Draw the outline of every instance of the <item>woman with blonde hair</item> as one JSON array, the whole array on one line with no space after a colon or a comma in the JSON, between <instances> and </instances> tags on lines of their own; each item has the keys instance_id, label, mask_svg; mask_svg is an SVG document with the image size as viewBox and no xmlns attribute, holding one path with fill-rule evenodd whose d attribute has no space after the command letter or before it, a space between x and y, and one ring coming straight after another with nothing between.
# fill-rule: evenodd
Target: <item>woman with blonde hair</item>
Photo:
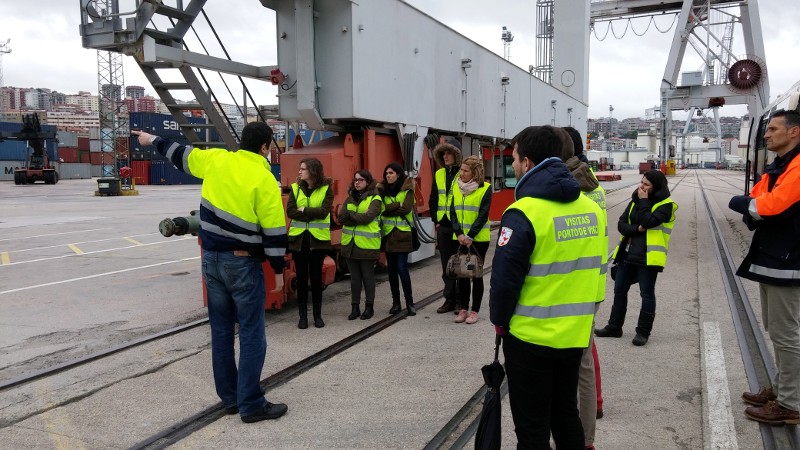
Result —
<instances>
[{"instance_id":1,"label":"woman with blonde hair","mask_svg":"<svg viewBox=\"0 0 800 450\"><path fill-rule=\"evenodd\" d=\"M490 241L489 213L492 194L491 184L484 180L484 169L482 161L477 156L469 156L462 163L459 177L457 181L457 189L454 189L450 215L454 232L453 237L462 246L473 247L484 260L486 255ZM482 276L474 279L463 278L457 279L457 287L459 307L454 322L459 323L475 324L478 320L478 316L484 292L484 284ZM472 309L469 308L470 292L472 296Z\"/></svg>"}]
</instances>

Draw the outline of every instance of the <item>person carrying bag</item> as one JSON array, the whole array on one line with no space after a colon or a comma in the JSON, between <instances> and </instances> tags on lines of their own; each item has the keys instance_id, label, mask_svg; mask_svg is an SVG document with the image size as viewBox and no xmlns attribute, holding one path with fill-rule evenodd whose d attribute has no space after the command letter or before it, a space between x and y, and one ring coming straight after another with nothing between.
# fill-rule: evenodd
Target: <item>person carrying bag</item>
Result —
<instances>
[{"instance_id":1,"label":"person carrying bag","mask_svg":"<svg viewBox=\"0 0 800 450\"><path fill-rule=\"evenodd\" d=\"M460 323L475 324L478 320L478 316L484 292L484 284L482 274L482 263L488 250L490 242L489 212L491 204L492 189L490 183L484 181L484 170L482 161L477 156L470 156L463 161L457 181L457 186L453 191L453 200L450 207L450 217L453 229L453 239L461 245L453 257L464 261L459 266L461 275L457 281L457 292L458 304L454 321ZM469 308L470 292L472 296L472 309ZM467 247L467 254L462 253L461 247Z\"/></svg>"}]
</instances>

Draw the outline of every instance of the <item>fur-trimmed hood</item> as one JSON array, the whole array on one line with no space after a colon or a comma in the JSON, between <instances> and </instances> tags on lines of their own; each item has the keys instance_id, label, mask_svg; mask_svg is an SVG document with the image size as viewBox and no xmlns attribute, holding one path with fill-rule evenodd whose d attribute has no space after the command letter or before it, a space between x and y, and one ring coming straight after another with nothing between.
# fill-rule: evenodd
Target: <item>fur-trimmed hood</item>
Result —
<instances>
[{"instance_id":1,"label":"fur-trimmed hood","mask_svg":"<svg viewBox=\"0 0 800 450\"><path fill-rule=\"evenodd\" d=\"M388 195L391 196L396 196L400 192L404 190L414 190L416 186L415 179L413 178L407 177L398 191L393 193L388 191L387 186L385 186L384 182L379 182L376 187L378 193L382 196Z\"/></svg>"},{"instance_id":2,"label":"fur-trimmed hood","mask_svg":"<svg viewBox=\"0 0 800 450\"><path fill-rule=\"evenodd\" d=\"M297 177L296 181L299 187L300 187L306 191L310 190L308 185L305 181L300 179L300 177ZM331 177L326 177L323 178L322 186L323 185L332 185L333 181Z\"/></svg>"},{"instance_id":3,"label":"fur-trimmed hood","mask_svg":"<svg viewBox=\"0 0 800 450\"><path fill-rule=\"evenodd\" d=\"M438 145L433 149L433 155L434 159L440 167L445 167L443 156L444 151L450 151L454 154L455 158L455 162L454 167L460 168L462 161L462 153L460 149L454 145L450 143L445 142Z\"/></svg>"}]
</instances>

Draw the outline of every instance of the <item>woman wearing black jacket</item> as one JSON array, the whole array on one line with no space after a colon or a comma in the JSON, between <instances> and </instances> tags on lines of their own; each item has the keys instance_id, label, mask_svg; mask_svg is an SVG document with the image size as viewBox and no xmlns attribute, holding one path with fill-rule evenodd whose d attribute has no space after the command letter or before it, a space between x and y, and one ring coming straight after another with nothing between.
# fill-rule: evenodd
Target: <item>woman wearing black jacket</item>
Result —
<instances>
[{"instance_id":1,"label":"woman wearing black jacket","mask_svg":"<svg viewBox=\"0 0 800 450\"><path fill-rule=\"evenodd\" d=\"M626 313L630 286L635 283L639 284L642 301L635 337L632 341L633 345L642 346L647 343L653 325L656 307L655 286L657 276L664 268L670 236L674 223L677 204L671 200L667 179L660 171L652 170L645 173L637 190L633 193L631 201L625 209L618 222L618 229L621 235L619 243L612 256L616 265L614 293L614 302L608 323L603 329L595 329L595 335L599 337L621 337Z\"/></svg>"}]
</instances>

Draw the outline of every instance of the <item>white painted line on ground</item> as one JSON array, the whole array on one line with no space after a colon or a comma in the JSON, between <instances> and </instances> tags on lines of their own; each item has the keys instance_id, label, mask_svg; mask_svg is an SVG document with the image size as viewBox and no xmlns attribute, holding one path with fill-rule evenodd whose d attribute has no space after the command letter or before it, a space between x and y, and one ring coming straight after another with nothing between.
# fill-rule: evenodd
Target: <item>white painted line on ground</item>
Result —
<instances>
[{"instance_id":1,"label":"white painted line on ground","mask_svg":"<svg viewBox=\"0 0 800 450\"><path fill-rule=\"evenodd\" d=\"M704 349L703 356L706 379L706 417L708 417L709 441L707 448L716 449L738 449L730 396L723 351L718 322L703 322L703 341Z\"/></svg>"},{"instance_id":2,"label":"white painted line on ground","mask_svg":"<svg viewBox=\"0 0 800 450\"><path fill-rule=\"evenodd\" d=\"M142 243L130 237L124 237L124 239L138 246L142 245Z\"/></svg>"},{"instance_id":3,"label":"white painted line on ground","mask_svg":"<svg viewBox=\"0 0 800 450\"><path fill-rule=\"evenodd\" d=\"M80 255L85 253L79 249L75 244L68 244L68 246L74 253Z\"/></svg>"},{"instance_id":4,"label":"white painted line on ground","mask_svg":"<svg viewBox=\"0 0 800 450\"><path fill-rule=\"evenodd\" d=\"M62 235L80 233L91 232L108 229L109 228L98 228L96 229L92 229L66 232L45 234L39 235L20 237L12 238L0 239L0 242L7 241L17 241L27 239L33 239L42 237L53 236L58 236Z\"/></svg>"},{"instance_id":5,"label":"white painted line on ground","mask_svg":"<svg viewBox=\"0 0 800 450\"><path fill-rule=\"evenodd\" d=\"M19 253L32 251L44 249L57 248L63 246L63 244L57 244L46 246L36 247L14 250L13 250L8 253ZM109 238L74 242L75 245L82 244L104 242L116 240L120 239L120 237L115 237ZM145 236L160 235L160 233L146 233L148 234L131 235L130 238L141 236ZM129 239L129 241L134 243L141 244L137 241ZM123 237L123 239L127 239L128 237Z\"/></svg>"},{"instance_id":6,"label":"white painted line on ground","mask_svg":"<svg viewBox=\"0 0 800 450\"><path fill-rule=\"evenodd\" d=\"M0 295L35 289L50 286L95 278L122 273L155 267L170 264L181 262L196 260L200 259L200 255L194 257L184 258L176 260L129 268L86 276L36 285L13 289L4 291L0 291Z\"/></svg>"},{"instance_id":7,"label":"white painted line on ground","mask_svg":"<svg viewBox=\"0 0 800 450\"><path fill-rule=\"evenodd\" d=\"M191 236L185 237L152 243L119 247L108 249L86 252L56 256L12 263L5 265L8 266L38 262L71 257L95 254L119 250L129 249L137 247L165 244L166 243L183 241L189 239L196 240ZM1 264L0 267L4 267Z\"/></svg>"}]
</instances>

